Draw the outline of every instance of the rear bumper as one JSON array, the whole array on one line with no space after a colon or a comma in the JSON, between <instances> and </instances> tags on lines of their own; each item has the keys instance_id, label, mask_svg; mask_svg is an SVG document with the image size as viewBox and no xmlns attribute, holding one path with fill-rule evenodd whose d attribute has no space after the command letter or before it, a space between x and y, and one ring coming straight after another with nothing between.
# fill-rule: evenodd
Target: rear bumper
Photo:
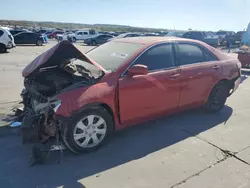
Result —
<instances>
[{"instance_id":1,"label":"rear bumper","mask_svg":"<svg viewBox=\"0 0 250 188\"><path fill-rule=\"evenodd\" d=\"M229 95L230 96L237 90L241 82L241 74L237 79L236 77L236 81L234 78L233 87L230 92Z\"/></svg>"},{"instance_id":2,"label":"rear bumper","mask_svg":"<svg viewBox=\"0 0 250 188\"><path fill-rule=\"evenodd\" d=\"M10 41L6 47L8 49L10 49L15 47L17 46L13 43L11 42Z\"/></svg>"}]
</instances>

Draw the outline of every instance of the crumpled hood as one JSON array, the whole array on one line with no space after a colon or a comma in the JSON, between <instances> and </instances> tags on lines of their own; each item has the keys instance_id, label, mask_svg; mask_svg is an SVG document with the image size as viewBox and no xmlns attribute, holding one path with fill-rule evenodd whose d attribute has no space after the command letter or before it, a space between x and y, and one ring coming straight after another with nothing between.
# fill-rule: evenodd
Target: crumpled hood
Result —
<instances>
[{"instance_id":1,"label":"crumpled hood","mask_svg":"<svg viewBox=\"0 0 250 188\"><path fill-rule=\"evenodd\" d=\"M59 43L39 56L26 66L22 72L23 77L26 77L34 73L39 71L40 68L51 66L58 66L62 63L69 59L76 58L94 65L95 66L100 70L104 72L108 72L107 71L94 61L89 58L86 54L84 54L77 49L73 44L66 40Z\"/></svg>"}]
</instances>

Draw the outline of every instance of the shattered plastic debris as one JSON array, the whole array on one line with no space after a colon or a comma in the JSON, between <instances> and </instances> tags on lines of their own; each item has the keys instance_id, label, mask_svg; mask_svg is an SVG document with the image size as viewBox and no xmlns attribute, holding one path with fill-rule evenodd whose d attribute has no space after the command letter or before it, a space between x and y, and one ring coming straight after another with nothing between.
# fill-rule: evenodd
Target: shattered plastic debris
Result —
<instances>
[{"instance_id":1,"label":"shattered plastic debris","mask_svg":"<svg viewBox=\"0 0 250 188\"><path fill-rule=\"evenodd\" d=\"M15 127L19 127L23 124L20 122L12 122L10 125L10 127L14 128Z\"/></svg>"}]
</instances>

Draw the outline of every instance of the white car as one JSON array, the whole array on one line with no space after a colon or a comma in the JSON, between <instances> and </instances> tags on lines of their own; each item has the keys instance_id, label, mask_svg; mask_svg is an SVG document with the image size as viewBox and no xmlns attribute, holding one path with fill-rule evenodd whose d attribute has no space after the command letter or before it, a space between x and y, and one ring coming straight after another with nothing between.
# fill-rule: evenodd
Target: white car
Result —
<instances>
[{"instance_id":1,"label":"white car","mask_svg":"<svg viewBox=\"0 0 250 188\"><path fill-rule=\"evenodd\" d=\"M73 32L66 32L62 34L57 34L56 37L56 39L60 41L64 40L68 40L70 38L67 36L74 34Z\"/></svg>"},{"instance_id":2,"label":"white car","mask_svg":"<svg viewBox=\"0 0 250 188\"><path fill-rule=\"evenodd\" d=\"M0 52L7 52L7 50L12 48L16 46L14 42L14 39L10 32L7 29L0 27Z\"/></svg>"},{"instance_id":3,"label":"white car","mask_svg":"<svg viewBox=\"0 0 250 188\"><path fill-rule=\"evenodd\" d=\"M70 34L68 35L69 39L73 42L76 42L78 40L83 40L94 37L99 35L98 32L92 29L87 29L83 30L80 30L72 34Z\"/></svg>"}]
</instances>

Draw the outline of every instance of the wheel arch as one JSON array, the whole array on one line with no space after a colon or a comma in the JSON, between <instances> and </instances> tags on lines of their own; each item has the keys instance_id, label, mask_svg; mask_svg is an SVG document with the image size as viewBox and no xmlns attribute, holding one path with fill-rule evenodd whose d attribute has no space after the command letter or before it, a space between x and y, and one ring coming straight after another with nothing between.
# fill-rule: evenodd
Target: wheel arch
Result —
<instances>
[{"instance_id":1,"label":"wheel arch","mask_svg":"<svg viewBox=\"0 0 250 188\"><path fill-rule=\"evenodd\" d=\"M230 80L226 78L223 78L219 80L213 85L213 88L212 86L208 93L206 97L204 102L206 102L208 99L211 93L215 86L219 84L219 83L223 83L230 84Z\"/></svg>"},{"instance_id":2,"label":"wheel arch","mask_svg":"<svg viewBox=\"0 0 250 188\"><path fill-rule=\"evenodd\" d=\"M101 107L108 111L108 112L111 116L113 121L114 126L113 127L113 131L115 128L115 118L114 113L112 109L108 104L101 102L93 102L95 103L90 103L83 106L80 111L83 111L90 108L96 108Z\"/></svg>"}]
</instances>

